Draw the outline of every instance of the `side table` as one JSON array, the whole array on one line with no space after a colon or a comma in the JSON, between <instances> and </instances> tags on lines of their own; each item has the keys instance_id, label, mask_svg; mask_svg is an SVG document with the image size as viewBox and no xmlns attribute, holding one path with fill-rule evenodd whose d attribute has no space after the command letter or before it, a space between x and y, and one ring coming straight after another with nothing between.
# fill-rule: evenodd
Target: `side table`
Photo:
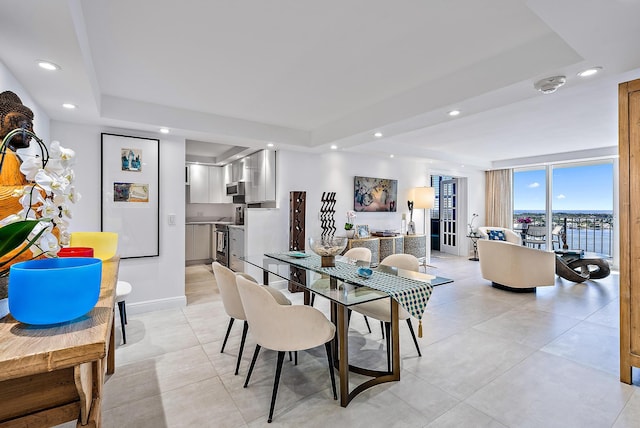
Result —
<instances>
[{"instance_id":1,"label":"side table","mask_svg":"<svg viewBox=\"0 0 640 428\"><path fill-rule=\"evenodd\" d=\"M467 235L467 236L471 241L473 246L473 250L474 252L473 257L469 258L469 260L474 261L479 261L478 254L478 252L477 241L482 238L482 236L476 232L472 232Z\"/></svg>"}]
</instances>

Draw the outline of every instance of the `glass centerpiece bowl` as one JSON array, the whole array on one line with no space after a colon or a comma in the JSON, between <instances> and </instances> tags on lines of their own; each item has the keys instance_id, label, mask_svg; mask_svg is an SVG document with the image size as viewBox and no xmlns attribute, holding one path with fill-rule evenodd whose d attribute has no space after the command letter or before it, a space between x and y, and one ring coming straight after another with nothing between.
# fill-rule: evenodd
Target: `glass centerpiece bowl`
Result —
<instances>
[{"instance_id":1,"label":"glass centerpiece bowl","mask_svg":"<svg viewBox=\"0 0 640 428\"><path fill-rule=\"evenodd\" d=\"M335 267L335 256L342 253L346 247L349 239L345 236L325 236L323 237L309 237L309 243L312 251L321 257L321 267Z\"/></svg>"}]
</instances>

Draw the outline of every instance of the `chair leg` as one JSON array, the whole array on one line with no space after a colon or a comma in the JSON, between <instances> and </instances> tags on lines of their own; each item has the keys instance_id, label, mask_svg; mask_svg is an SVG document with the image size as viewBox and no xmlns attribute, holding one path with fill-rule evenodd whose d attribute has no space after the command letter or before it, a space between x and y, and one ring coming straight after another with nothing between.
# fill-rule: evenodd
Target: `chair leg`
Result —
<instances>
[{"instance_id":1,"label":"chair leg","mask_svg":"<svg viewBox=\"0 0 640 428\"><path fill-rule=\"evenodd\" d=\"M293 355L292 351L289 351L289 358L290 362L293 361L293 356L291 355Z\"/></svg>"},{"instance_id":2,"label":"chair leg","mask_svg":"<svg viewBox=\"0 0 640 428\"><path fill-rule=\"evenodd\" d=\"M368 319L365 315L364 318L369 334L370 333L372 332L369 324Z\"/></svg>"},{"instance_id":3,"label":"chair leg","mask_svg":"<svg viewBox=\"0 0 640 428\"><path fill-rule=\"evenodd\" d=\"M128 324L127 312L126 307L126 301L122 301L122 304L124 316L124 323L127 324Z\"/></svg>"},{"instance_id":4,"label":"chair leg","mask_svg":"<svg viewBox=\"0 0 640 428\"><path fill-rule=\"evenodd\" d=\"M255 365L259 352L261 348L260 345L256 345L254 353L247 376L245 380L244 386L242 387L247 388L249 381L251 375Z\"/></svg>"},{"instance_id":5,"label":"chair leg","mask_svg":"<svg viewBox=\"0 0 640 428\"><path fill-rule=\"evenodd\" d=\"M380 321L381 328L382 332L382 337L384 340L385 336L385 329L383 321Z\"/></svg>"},{"instance_id":6,"label":"chair leg","mask_svg":"<svg viewBox=\"0 0 640 428\"><path fill-rule=\"evenodd\" d=\"M278 354L276 371L272 396L269 414L268 423L272 422L273 415L278 388L285 352L283 351L279 351Z\"/></svg>"},{"instance_id":7,"label":"chair leg","mask_svg":"<svg viewBox=\"0 0 640 428\"><path fill-rule=\"evenodd\" d=\"M294 351L294 365L297 366L298 364L298 351Z\"/></svg>"},{"instance_id":8,"label":"chair leg","mask_svg":"<svg viewBox=\"0 0 640 428\"><path fill-rule=\"evenodd\" d=\"M236 376L238 373L241 360L245 343L247 333L249 326L247 321L245 319L244 323L243 330L240 347L238 354L236 367L235 374Z\"/></svg>"},{"instance_id":9,"label":"chair leg","mask_svg":"<svg viewBox=\"0 0 640 428\"><path fill-rule=\"evenodd\" d=\"M416 337L414 331L410 318L408 318L407 321L408 326L410 331L419 356L421 357L421 351Z\"/></svg>"},{"instance_id":10,"label":"chair leg","mask_svg":"<svg viewBox=\"0 0 640 428\"><path fill-rule=\"evenodd\" d=\"M334 399L335 400L337 400L337 393L335 379L334 370L331 355L332 355L331 346L331 341L327 342L325 345L327 356L330 375Z\"/></svg>"},{"instance_id":11,"label":"chair leg","mask_svg":"<svg viewBox=\"0 0 640 428\"><path fill-rule=\"evenodd\" d=\"M126 322L125 320L124 305L124 301L120 301L122 302L118 302L119 312L120 316L122 333L123 339L123 343L126 344L126 335L125 326Z\"/></svg>"},{"instance_id":12,"label":"chair leg","mask_svg":"<svg viewBox=\"0 0 640 428\"><path fill-rule=\"evenodd\" d=\"M223 343L222 347L220 352L223 353L233 324L235 320L234 318L230 318L227 330Z\"/></svg>"},{"instance_id":13,"label":"chair leg","mask_svg":"<svg viewBox=\"0 0 640 428\"><path fill-rule=\"evenodd\" d=\"M391 372L391 363L392 365L391 358L391 323L386 323L385 321L384 326L384 327L386 331L386 344L387 352L388 368L388 372Z\"/></svg>"},{"instance_id":14,"label":"chair leg","mask_svg":"<svg viewBox=\"0 0 640 428\"><path fill-rule=\"evenodd\" d=\"M311 296L309 305L313 307L314 306L315 298L315 293L312 293Z\"/></svg>"}]
</instances>

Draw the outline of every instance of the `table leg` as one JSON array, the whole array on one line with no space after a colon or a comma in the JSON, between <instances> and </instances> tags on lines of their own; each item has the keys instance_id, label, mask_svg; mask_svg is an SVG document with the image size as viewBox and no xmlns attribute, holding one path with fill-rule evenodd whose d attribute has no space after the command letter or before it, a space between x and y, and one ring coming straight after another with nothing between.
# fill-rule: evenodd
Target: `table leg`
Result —
<instances>
[{"instance_id":1,"label":"table leg","mask_svg":"<svg viewBox=\"0 0 640 428\"><path fill-rule=\"evenodd\" d=\"M337 331L339 346L339 368L340 390L340 403L342 407L346 407L349 402L349 375L348 352L348 325L347 320L348 314L348 310L346 306L339 305L337 308L337 321L338 319Z\"/></svg>"},{"instance_id":2,"label":"table leg","mask_svg":"<svg viewBox=\"0 0 640 428\"><path fill-rule=\"evenodd\" d=\"M107 353L107 374L112 375L115 371L115 308L112 317L111 331L109 341L109 345Z\"/></svg>"},{"instance_id":3,"label":"table leg","mask_svg":"<svg viewBox=\"0 0 640 428\"><path fill-rule=\"evenodd\" d=\"M391 339L392 347L392 372L391 374L394 380L400 380L400 347L399 318L399 307L398 303L395 299L391 298L391 331L392 341Z\"/></svg>"}]
</instances>

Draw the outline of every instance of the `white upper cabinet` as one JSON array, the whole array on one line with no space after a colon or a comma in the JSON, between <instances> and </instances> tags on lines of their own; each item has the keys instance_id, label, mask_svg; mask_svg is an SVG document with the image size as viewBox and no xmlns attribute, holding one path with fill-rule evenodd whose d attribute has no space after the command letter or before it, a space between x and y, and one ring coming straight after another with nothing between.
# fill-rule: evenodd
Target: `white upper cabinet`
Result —
<instances>
[{"instance_id":1,"label":"white upper cabinet","mask_svg":"<svg viewBox=\"0 0 640 428\"><path fill-rule=\"evenodd\" d=\"M191 164L189 167L189 179L190 187L189 189L190 203L209 203L209 167L204 165Z\"/></svg>"},{"instance_id":2,"label":"white upper cabinet","mask_svg":"<svg viewBox=\"0 0 640 428\"><path fill-rule=\"evenodd\" d=\"M231 199L227 200L226 194L223 168L221 167L192 164L189 167L189 181L190 185L189 190L189 203L222 203L231 202Z\"/></svg>"},{"instance_id":3,"label":"white upper cabinet","mask_svg":"<svg viewBox=\"0 0 640 428\"><path fill-rule=\"evenodd\" d=\"M275 151L271 150L262 150L245 158L246 162L246 170L248 171L246 196L245 199L247 203L257 203L262 202L275 201L276 195L276 180Z\"/></svg>"}]
</instances>

